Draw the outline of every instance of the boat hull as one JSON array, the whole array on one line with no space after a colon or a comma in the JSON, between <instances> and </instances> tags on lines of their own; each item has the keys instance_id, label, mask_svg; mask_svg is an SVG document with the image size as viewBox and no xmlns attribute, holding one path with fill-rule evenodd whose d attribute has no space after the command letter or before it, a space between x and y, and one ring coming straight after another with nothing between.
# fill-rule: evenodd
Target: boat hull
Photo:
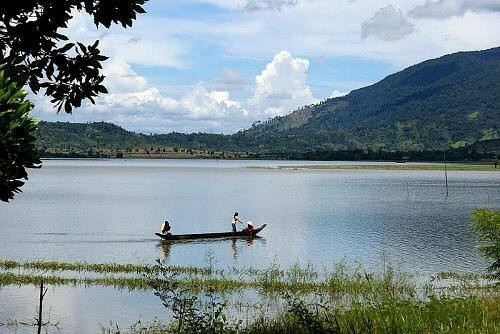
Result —
<instances>
[{"instance_id":1,"label":"boat hull","mask_svg":"<svg viewBox=\"0 0 500 334\"><path fill-rule=\"evenodd\" d=\"M235 238L256 236L259 232L267 226L267 224L264 224L258 228L256 228L251 232L246 231L230 232L203 233L197 234L186 234L176 235L168 234L156 233L154 234L165 240L183 240L196 239L219 238Z\"/></svg>"}]
</instances>

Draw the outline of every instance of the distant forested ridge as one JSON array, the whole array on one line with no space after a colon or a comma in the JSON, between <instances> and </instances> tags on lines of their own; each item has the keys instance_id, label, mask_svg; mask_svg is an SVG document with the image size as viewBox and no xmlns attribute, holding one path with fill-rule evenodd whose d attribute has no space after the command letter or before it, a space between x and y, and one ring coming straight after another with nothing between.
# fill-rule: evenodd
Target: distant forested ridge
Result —
<instances>
[{"instance_id":1,"label":"distant forested ridge","mask_svg":"<svg viewBox=\"0 0 500 334\"><path fill-rule=\"evenodd\" d=\"M472 52L461 52L426 61L389 76L374 85L356 90L343 97L329 99L318 104L304 107L286 116L276 118L237 134L236 136L251 139L253 147L275 148L285 151L295 150L304 151L322 149L368 149L377 150L381 148L385 150L432 150L464 146L478 141L498 138L498 127L500 123L500 47L488 50Z\"/></svg>"},{"instance_id":2,"label":"distant forested ridge","mask_svg":"<svg viewBox=\"0 0 500 334\"><path fill-rule=\"evenodd\" d=\"M190 134L175 133L147 135L128 131L114 124L102 122L84 123L49 122L41 121L36 134L38 138L38 148L42 157L95 158L121 158L125 157L150 158L211 158L234 159L261 159L265 158L282 159L313 160L391 160L440 161L444 159L443 150L434 149L426 150L399 150L345 149L337 150L331 149L297 150L283 151L278 149L274 151L245 149L244 145L234 140L235 135L229 135L198 133ZM447 160L468 160L495 159L500 152L500 139L492 139L477 142L471 145L455 148L447 148Z\"/></svg>"},{"instance_id":3,"label":"distant forested ridge","mask_svg":"<svg viewBox=\"0 0 500 334\"><path fill-rule=\"evenodd\" d=\"M436 160L427 158L446 148L472 159L488 152L498 152L498 127L500 120L500 47L483 51L457 53L426 61L389 76L374 85L356 90L343 97L328 99L315 105L306 106L287 115L255 124L249 129L230 135L200 133L188 134L176 133L149 135L133 133L113 124L101 122L84 124L56 122L40 122L36 135L39 139L38 145L44 156L57 155L63 153L69 156L122 156L189 156L227 158L279 157L284 158L341 159L354 156L363 159L396 159L408 153L422 160Z\"/></svg>"}]
</instances>

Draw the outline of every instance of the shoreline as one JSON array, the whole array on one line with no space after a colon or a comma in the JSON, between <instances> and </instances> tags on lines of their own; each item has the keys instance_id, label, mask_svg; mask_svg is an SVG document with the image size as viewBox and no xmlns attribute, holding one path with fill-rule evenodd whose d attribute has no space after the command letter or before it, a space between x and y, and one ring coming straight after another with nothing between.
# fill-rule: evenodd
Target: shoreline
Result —
<instances>
[{"instance_id":1,"label":"shoreline","mask_svg":"<svg viewBox=\"0 0 500 334\"><path fill-rule=\"evenodd\" d=\"M290 166L282 165L278 166L279 169L301 169L324 170L362 170L385 171L393 170L398 171L417 171L421 170L426 171L439 171L444 170L444 163L438 163L436 162L431 164L409 164L387 165L288 165ZM473 165L465 164L447 163L446 168L447 171L489 171L491 172L500 171L500 168L496 168L492 165Z\"/></svg>"}]
</instances>

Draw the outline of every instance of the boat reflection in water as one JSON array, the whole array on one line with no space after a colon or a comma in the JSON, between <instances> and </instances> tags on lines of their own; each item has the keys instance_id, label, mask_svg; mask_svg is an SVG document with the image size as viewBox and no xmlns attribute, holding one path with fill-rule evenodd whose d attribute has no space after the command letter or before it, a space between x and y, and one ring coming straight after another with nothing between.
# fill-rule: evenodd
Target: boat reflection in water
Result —
<instances>
[{"instance_id":1,"label":"boat reflection in water","mask_svg":"<svg viewBox=\"0 0 500 334\"><path fill-rule=\"evenodd\" d=\"M238 236L240 237L228 237L213 239L209 238L205 239L183 240L162 240L156 245L159 249L160 255L160 260L168 260L171 252L172 247L175 247L175 245L181 246L193 245L216 244L220 244L228 242L230 239L230 249L231 255L234 259L238 259L238 257L241 245L246 244L247 248L253 248L255 242L261 243L265 243L265 238L258 236L248 236L244 237Z\"/></svg>"},{"instance_id":2,"label":"boat reflection in water","mask_svg":"<svg viewBox=\"0 0 500 334\"><path fill-rule=\"evenodd\" d=\"M168 260L171 248L172 243L167 241L163 241L159 243L160 253L160 259L163 260Z\"/></svg>"},{"instance_id":3,"label":"boat reflection in water","mask_svg":"<svg viewBox=\"0 0 500 334\"><path fill-rule=\"evenodd\" d=\"M238 258L238 249L236 243L236 239L233 238L232 240L231 247L231 253L233 258L236 259Z\"/></svg>"}]
</instances>

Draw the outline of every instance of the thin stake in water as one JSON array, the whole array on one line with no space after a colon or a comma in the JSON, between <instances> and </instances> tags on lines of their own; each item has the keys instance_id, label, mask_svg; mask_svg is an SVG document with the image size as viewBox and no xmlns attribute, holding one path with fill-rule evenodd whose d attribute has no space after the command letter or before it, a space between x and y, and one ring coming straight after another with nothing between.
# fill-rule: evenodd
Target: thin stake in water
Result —
<instances>
[{"instance_id":1,"label":"thin stake in water","mask_svg":"<svg viewBox=\"0 0 500 334\"><path fill-rule=\"evenodd\" d=\"M448 198L449 193L448 188L448 184L447 171L446 154L446 150L443 151L444 155L444 164L445 180L446 194L446 198Z\"/></svg>"}]
</instances>

